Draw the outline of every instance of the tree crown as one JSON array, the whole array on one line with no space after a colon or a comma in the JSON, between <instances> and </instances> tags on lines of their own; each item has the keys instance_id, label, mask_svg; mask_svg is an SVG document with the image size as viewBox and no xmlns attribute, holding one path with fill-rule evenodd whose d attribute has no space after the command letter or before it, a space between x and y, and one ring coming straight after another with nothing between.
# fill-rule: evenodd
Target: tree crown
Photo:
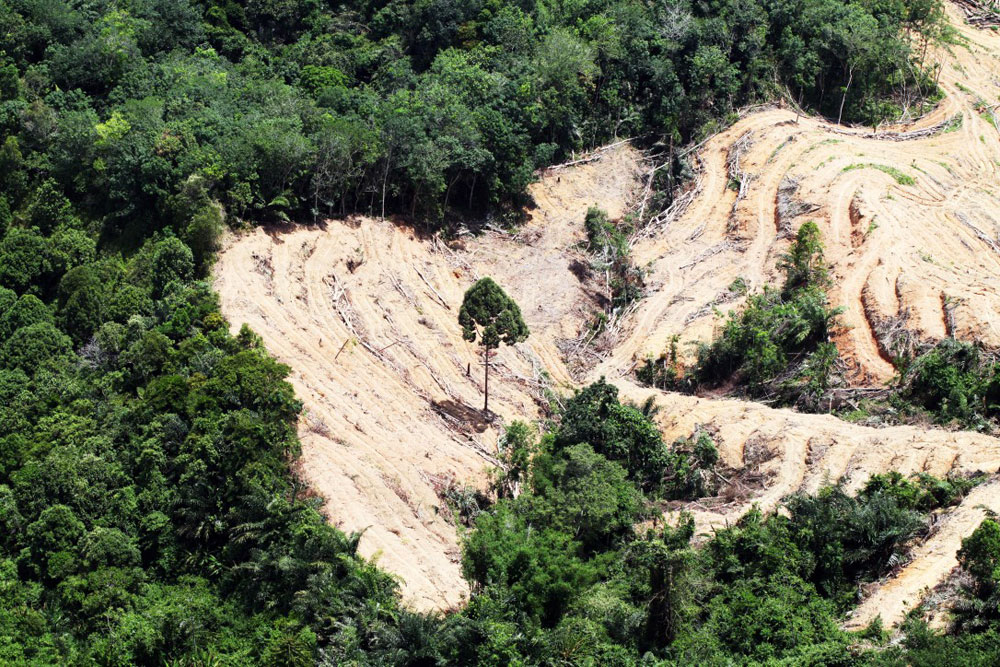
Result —
<instances>
[{"instance_id":1,"label":"tree crown","mask_svg":"<svg viewBox=\"0 0 1000 667\"><path fill-rule=\"evenodd\" d=\"M459 314L459 323L463 329L463 338L471 343L478 339L485 347L497 347L501 343L512 344L526 340L529 334L529 330L522 317L519 306L511 299L495 281L488 277L484 277L476 282L466 293Z\"/></svg>"}]
</instances>

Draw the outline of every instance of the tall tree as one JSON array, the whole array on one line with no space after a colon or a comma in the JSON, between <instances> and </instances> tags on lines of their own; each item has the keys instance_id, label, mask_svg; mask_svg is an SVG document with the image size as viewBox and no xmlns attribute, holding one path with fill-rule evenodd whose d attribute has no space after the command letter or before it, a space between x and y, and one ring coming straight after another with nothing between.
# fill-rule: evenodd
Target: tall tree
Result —
<instances>
[{"instance_id":1,"label":"tall tree","mask_svg":"<svg viewBox=\"0 0 1000 667\"><path fill-rule=\"evenodd\" d=\"M488 412L488 396L489 358L490 350L498 347L502 343L509 345L527 340L529 329L523 320L519 306L488 276L476 282L465 294L459 314L459 324L463 327L463 338L470 342L476 342L477 338L484 348L485 374L485 387L484 412Z\"/></svg>"}]
</instances>

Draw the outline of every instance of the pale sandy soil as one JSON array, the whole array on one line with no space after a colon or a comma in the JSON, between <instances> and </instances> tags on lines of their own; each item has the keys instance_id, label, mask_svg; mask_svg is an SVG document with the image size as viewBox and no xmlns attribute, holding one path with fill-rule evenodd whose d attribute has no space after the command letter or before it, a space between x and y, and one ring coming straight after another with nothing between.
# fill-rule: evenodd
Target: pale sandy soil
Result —
<instances>
[{"instance_id":1,"label":"pale sandy soil","mask_svg":"<svg viewBox=\"0 0 1000 667\"><path fill-rule=\"evenodd\" d=\"M587 206L596 202L619 216L636 177L637 154L622 148L600 162L548 177L532 188L539 206L515 236L492 233L466 238L455 251L390 222L367 219L268 233L262 230L229 239L215 269L215 285L234 330L245 322L261 335L271 353L293 368L291 380L307 411L300 424L303 475L325 499L330 518L346 530L366 530L359 550L402 578L404 594L417 609L443 608L459 604L468 593L460 574L457 532L434 486L453 478L464 484L485 485L484 470L496 454L497 425L466 423L482 407L483 369L480 348L462 340L457 314L465 290L478 278L489 274L508 290L521 307L532 334L525 344L500 350L492 362L490 409L506 420L537 417L542 388L551 385L565 392L570 382L556 345L561 339L579 336L583 321L596 310L591 289L570 272L570 263L587 260L577 246L584 237L582 222ZM348 266L350 260L363 262L352 272Z\"/></svg>"},{"instance_id":2,"label":"pale sandy soil","mask_svg":"<svg viewBox=\"0 0 1000 667\"><path fill-rule=\"evenodd\" d=\"M483 486L502 420L538 417L545 387L565 392L577 385L564 357L599 306L600 280L580 280L571 268L587 260L580 248L585 208L596 203L618 217L641 193L639 178L646 166L635 151L622 145L592 163L552 172L531 188L538 206L515 236L491 232L448 247L393 222L365 219L265 233L261 230L228 239L215 270L223 310L235 329L245 322L261 335L269 350L292 368L291 381L307 409L300 426L303 474L321 496L330 519L347 530L365 530L360 550L402 579L405 598L417 609L449 608L468 595L459 567L459 536L434 488L451 480ZM685 213L634 245L635 257L649 272L649 294L625 320L582 381L605 376L637 403L651 395L662 408L657 418L668 439L688 435L699 425L713 430L725 464L740 469L748 453L765 484L732 495L728 504L692 505L702 531L734 521L754 502L770 510L786 495L844 477L856 489L874 471L995 472L1000 466L1000 441L986 436L906 427L875 429L735 400L695 398L638 387L628 373L646 354L659 354L674 333L684 341L707 340L718 323L711 310L733 308L726 287L739 276L755 289L778 280L776 265L791 232L807 219L818 221L834 277L833 302L844 307L845 331L836 340L856 384L879 383L894 374L886 353L888 323L900 322L922 339L956 336L1000 345L1000 296L994 288L1000 271L1000 146L996 129L974 108L980 98L992 107L1000 94L1000 36L965 28L955 14L952 21L969 43L941 53L946 100L916 124L892 131L913 132L961 116L959 129L898 142L880 136L775 109L753 113L709 141L698 153L699 190ZM939 519L937 530L914 551L914 560L874 590L848 622L854 628L879 615L894 624L952 569L960 540L978 525L984 506L1000 512L1000 485L979 486L961 505ZM456 317L465 289L485 274L494 277L520 304L533 335L524 344L498 351L490 384L495 423L480 423L483 367L478 348L463 341ZM790 177L799 183L793 199L816 205L809 214L783 220L776 213L779 186ZM742 138L741 166L753 178L744 200L728 187L727 157ZM867 163L892 167L916 180L909 186L872 167L844 169Z\"/></svg>"},{"instance_id":3,"label":"pale sandy soil","mask_svg":"<svg viewBox=\"0 0 1000 667\"><path fill-rule=\"evenodd\" d=\"M958 130L907 141L867 138L868 130L842 130L821 119L797 118L790 110L774 109L752 114L711 140L699 154L699 195L681 218L635 248L637 262L650 267L654 292L640 308L632 334L605 364L607 371L627 365L631 358L661 353L672 335L681 334L682 341L708 339L717 321L709 306L739 276L755 289L778 280L775 264L789 243L779 235L776 202L781 181L794 178L799 184L793 199L819 207L791 221L793 229L806 220L816 220L823 234L827 257L833 264L833 303L844 307L846 330L837 344L862 382L891 378L893 369L880 350L874 319L907 316L907 327L923 337L940 338L948 334L1000 345L1000 296L994 281L1000 269L1000 226L996 213L1000 208L1000 145L996 128L973 109L978 98L996 111L1000 82L1000 36L959 26L970 47L953 46L946 54L941 83L948 96L942 104L905 132L930 127L959 115L963 123ZM748 195L734 207L737 193L728 187L727 158L736 141L751 141L740 162L752 179ZM915 185L900 185L893 177L867 165L889 166L915 179ZM724 312L736 302L717 304Z\"/></svg>"}]
</instances>

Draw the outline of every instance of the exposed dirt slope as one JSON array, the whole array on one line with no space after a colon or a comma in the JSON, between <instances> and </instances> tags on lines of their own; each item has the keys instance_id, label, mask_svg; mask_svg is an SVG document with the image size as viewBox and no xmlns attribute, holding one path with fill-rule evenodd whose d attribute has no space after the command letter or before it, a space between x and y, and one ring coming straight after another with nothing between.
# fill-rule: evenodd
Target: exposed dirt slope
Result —
<instances>
[{"instance_id":1,"label":"exposed dirt slope","mask_svg":"<svg viewBox=\"0 0 1000 667\"><path fill-rule=\"evenodd\" d=\"M895 470L904 474L925 472L944 477L947 473L996 472L1000 467L1000 443L996 438L968 432L950 432L905 426L876 429L850 424L828 415L810 415L769 408L755 403L724 399L707 399L667 393L640 387L624 380L617 382L623 395L640 404L651 396L661 408L657 418L666 438L685 437L700 427L711 431L726 466L742 469L717 498L685 507L694 514L699 532L704 534L736 520L755 503L764 511L774 509L785 496L797 491L814 492L823 484L843 479L848 490L857 491L873 473ZM914 548L911 560L883 584L869 587L868 597L847 620L845 626L854 629L865 627L878 615L888 627L898 623L957 563L956 554L963 538L971 534L985 515L984 507L1000 513L1000 483L996 478L974 489L959 505L935 518L935 527L924 541Z\"/></svg>"},{"instance_id":2,"label":"exposed dirt slope","mask_svg":"<svg viewBox=\"0 0 1000 667\"><path fill-rule=\"evenodd\" d=\"M969 46L953 46L944 58L941 84L947 94L945 101L915 125L896 129L910 133L951 121L962 126L901 142L860 129L845 130L820 119L797 118L791 110L774 109L752 114L708 142L698 155L700 193L682 216L634 248L640 265L649 264L653 294L639 307L633 331L601 369L607 372L630 365L632 358L661 353L673 333L685 340L708 339L716 322L711 306L726 310L734 304L718 301L735 278L742 277L753 289L776 281L775 264L797 226L807 219L816 220L822 232L834 282L833 301L846 309L842 319L848 327L838 343L860 383L887 379L894 373L878 334L899 317L920 337L939 338L949 334L1000 345L1000 296L994 281L1000 270L1000 227L995 212L1000 209L1000 142L992 119L1000 91L1000 36L967 28L955 14L953 21ZM750 180L747 195L739 202L730 182L726 161L741 144L740 166ZM808 211L798 216L780 215L777 204L784 198L786 209ZM896 171L905 185L879 167Z\"/></svg>"},{"instance_id":3,"label":"exposed dirt slope","mask_svg":"<svg viewBox=\"0 0 1000 667\"><path fill-rule=\"evenodd\" d=\"M774 409L752 402L729 399L709 399L663 392L619 380L621 395L639 404L652 396L661 409L655 418L668 440L689 435L699 427L711 431L723 461L730 468L753 468L767 479L765 489L749 494L735 481L732 502L705 507L695 513L703 530L735 519L754 503L764 510L773 509L782 498L797 491L814 492L823 484L843 479L849 491L859 489L872 473L893 470L903 473L926 472L939 476L954 472L996 471L1000 466L1000 443L994 438L976 433L927 430L911 426L899 426L877 429L847 423L831 415L804 414L787 409Z\"/></svg>"},{"instance_id":4,"label":"exposed dirt slope","mask_svg":"<svg viewBox=\"0 0 1000 667\"><path fill-rule=\"evenodd\" d=\"M891 627L903 621L907 612L916 606L935 585L944 580L958 564L957 555L962 540L974 531L986 516L986 508L995 512L1000 511L1000 483L995 479L974 489L960 506L937 518L931 535L913 550L911 562L884 583L849 616L845 624L847 629L862 629L879 615L886 627Z\"/></svg>"},{"instance_id":5,"label":"exposed dirt slope","mask_svg":"<svg viewBox=\"0 0 1000 667\"><path fill-rule=\"evenodd\" d=\"M303 475L324 498L330 518L347 530L366 530L360 550L403 578L405 595L419 609L458 605L467 591L459 572L456 528L435 489L452 481L484 486L484 471L496 450L497 427L482 418L483 365L479 347L463 342L456 316L465 290L480 276L490 275L511 292L521 307L532 334L526 344L500 350L492 362L490 409L505 419L534 417L544 383L569 383L556 346L561 339L579 336L584 318L596 309L590 289L575 277L569 266L586 258L574 247L584 238L582 222L587 206L596 202L619 216L636 177L637 154L624 148L596 163L553 175L533 188L539 206L515 237L491 232L465 242L464 249L450 250L441 243L420 238L409 228L369 219L265 233L262 229L230 240L215 269L223 310L236 328L245 322L261 335L270 351L294 369L291 380L307 409L300 428Z\"/></svg>"},{"instance_id":6,"label":"exposed dirt slope","mask_svg":"<svg viewBox=\"0 0 1000 667\"><path fill-rule=\"evenodd\" d=\"M836 340L857 384L877 383L892 377L893 330L904 328L920 339L939 339L948 335L1000 345L1000 293L995 288L1000 271L1000 144L996 127L1000 86L1000 35L967 27L953 7L948 9L964 44L940 53L945 101L915 124L880 132L839 128L819 119L798 119L788 110L774 109L752 114L708 142L699 154L699 192L683 215L634 248L640 263L649 263L653 291L635 313L630 333L593 374L617 375L648 354L661 353L674 333L684 341L707 340L718 322L711 309L727 310L739 302L725 302L728 284L740 276L754 289L778 280L775 267L791 233L806 219L816 220L823 234L834 283L831 300L844 309L845 332ZM748 406L743 416L724 401L689 404L694 399L665 395L658 399L671 421L693 413L677 434L710 417L723 428L724 454L729 465L740 465L738 449L761 434L777 448L769 482L759 499L766 508L796 488L814 489L828 472L832 481L845 472L855 486L872 473L891 469L943 473L951 469L997 471L997 441L976 436L909 429L860 430L846 424ZM942 520L938 530L916 549L913 561L872 593L848 621L848 627L862 627L879 615L889 624L895 623L951 570L960 541L978 525L984 506L1000 512L1000 487L993 483L978 490ZM752 181L742 201L729 186L729 159L740 146L740 167ZM726 515L701 511L697 517L708 526L739 515L747 503L728 506ZM807 212L796 217L781 214L796 207Z\"/></svg>"},{"instance_id":7,"label":"exposed dirt slope","mask_svg":"<svg viewBox=\"0 0 1000 667\"><path fill-rule=\"evenodd\" d=\"M756 289L777 279L775 265L798 224L812 218L821 226L834 276L833 300L845 308L846 331L837 342L860 385L890 378L888 329L901 326L926 339L950 334L1000 344L1000 243L998 134L988 117L1000 89L1000 37L970 30L952 18L969 45L942 54L945 101L916 124L876 136L776 109L754 113L711 140L698 152L699 190L685 213L635 244L636 258L649 269L649 295L621 325L617 344L606 350L583 380L606 376L634 401L654 395L667 438L690 434L698 425L713 428L725 463L751 469L721 503L693 505L701 531L737 519L754 501L770 509L786 494L844 476L854 489L872 473L895 469L903 472L996 471L1000 465L1000 441L981 435L904 427L874 429L739 401L699 399L637 387L628 374L638 360L662 351L673 333L688 341L708 339L717 323L712 310L732 308L726 287L739 276ZM436 490L451 480L482 485L484 467L494 454L499 425L481 418L482 361L477 348L463 341L456 319L463 292L480 276L491 275L520 303L533 334L526 343L498 351L491 383L491 409L504 420L536 416L545 386L567 389L575 384L564 360L599 305L600 281L585 279L582 222L587 205L598 204L617 217L638 193L639 155L621 146L592 163L551 172L532 188L537 207L516 237L492 232L450 248L388 221L363 220L232 237L218 260L216 286L234 329L246 321L262 336L269 350L293 368L292 381L308 412L301 423L304 475L324 498L330 518L347 530L367 529L360 550L402 578L405 597L418 609L452 607L468 594L459 569L458 535ZM979 522L979 503L1000 511L1000 486L979 487L917 551L915 560L873 594L849 621L862 626L878 613L895 622L953 566L958 543ZM742 201L730 187L727 162L740 145L740 168L751 180Z\"/></svg>"}]
</instances>

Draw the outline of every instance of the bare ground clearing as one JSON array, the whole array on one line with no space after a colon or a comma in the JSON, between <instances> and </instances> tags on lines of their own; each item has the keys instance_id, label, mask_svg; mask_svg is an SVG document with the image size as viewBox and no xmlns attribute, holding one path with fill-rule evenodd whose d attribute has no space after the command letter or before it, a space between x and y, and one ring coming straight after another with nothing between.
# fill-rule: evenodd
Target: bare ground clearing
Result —
<instances>
[{"instance_id":1,"label":"bare ground clearing","mask_svg":"<svg viewBox=\"0 0 1000 667\"><path fill-rule=\"evenodd\" d=\"M837 342L858 384L876 384L892 376L886 331L900 321L919 338L936 339L949 335L1000 345L1000 177L1000 143L993 115L1000 90L1000 36L968 28L951 8L952 22L967 44L940 53L945 101L913 125L873 134L774 108L751 114L709 141L698 153L698 191L686 211L634 246L637 262L649 270L649 292L598 356L575 345L600 301L601 281L581 279L584 212L594 203L619 216L635 194L644 165L635 151L624 145L605 152L600 159L547 174L531 189L538 206L516 236L492 232L447 247L392 222L364 219L270 233L261 230L229 239L216 267L216 285L231 325L251 324L273 354L293 368L291 380L307 408L300 425L304 475L323 497L331 519L348 531L366 529L360 550L402 578L404 594L416 609L447 608L461 603L468 592L460 574L458 536L434 482L445 477L482 485L502 420L537 417L546 386L564 390L604 375L636 402L651 396L663 407L659 419L667 438L690 434L697 425L713 426L724 462L741 467L749 454L767 481L763 489L693 506L702 531L737 519L754 501L770 509L786 494L844 476L854 488L876 471L995 472L1000 466L1000 442L988 436L904 427L873 429L735 400L709 400L639 388L628 376L637 360L662 351L674 333L689 341L708 339L717 325L712 306L725 310L739 303L718 299L738 276L756 289L777 279L775 263L788 244L788 232L809 218L819 223L834 270L833 302L844 307L845 330ZM953 568L959 541L977 525L984 506L1000 512L1000 484L979 486L915 552L913 560L875 590L847 623L857 628L879 615L894 624ZM499 350L490 394L497 421L481 419L482 360L476 347L463 342L456 315L465 289L483 275L491 275L519 302L533 334L525 344ZM728 185L727 160L734 144L748 136L740 167L753 179L743 200ZM590 355L587 372L565 360L572 351Z\"/></svg>"}]
</instances>

